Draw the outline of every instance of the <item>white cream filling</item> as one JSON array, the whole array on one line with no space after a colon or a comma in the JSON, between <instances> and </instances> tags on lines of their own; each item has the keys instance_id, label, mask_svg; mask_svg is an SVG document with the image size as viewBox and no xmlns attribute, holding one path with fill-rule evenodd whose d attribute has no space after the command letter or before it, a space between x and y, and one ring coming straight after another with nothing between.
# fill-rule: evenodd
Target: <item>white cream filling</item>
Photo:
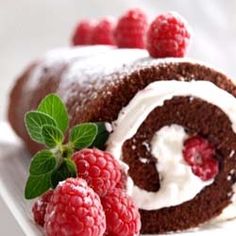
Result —
<instances>
[{"instance_id":1,"label":"white cream filling","mask_svg":"<svg viewBox=\"0 0 236 236\"><path fill-rule=\"evenodd\" d=\"M110 136L108 143L107 150L111 152L117 159L122 159L122 147L124 142L134 136L140 126L154 108L162 106L165 101L171 99L176 96L187 96L199 98L220 108L229 118L232 124L232 128L236 133L236 100L232 95L208 81L194 81L188 82L171 80L173 81L158 81L150 84L143 90L137 93L127 106L121 110L118 119L114 122L113 127L114 132ZM196 188L195 181L191 181L193 177L185 179L188 187L183 188L183 181L175 181L175 187L170 187L173 183L171 182L173 169L165 173L169 176L164 176L161 180L161 187L159 191L155 193L146 191L136 186L133 187L132 196L136 202L139 208L149 210L159 209L163 207L175 206L192 199L209 183L201 181ZM152 145L151 152L156 155L156 145ZM162 201L158 200L161 193ZM158 173L160 172L158 164L157 166ZM169 187L169 191L163 191ZM159 163L162 159L158 157ZM173 194L169 194L171 190ZM178 198L174 197L178 195Z\"/></svg>"},{"instance_id":2,"label":"white cream filling","mask_svg":"<svg viewBox=\"0 0 236 236\"><path fill-rule=\"evenodd\" d=\"M200 178L193 174L190 166L185 161L182 154L185 138L186 140L188 136L183 127L175 124L169 126L165 126L156 132L151 142L151 149L152 155L158 159L156 166L158 171L161 182L161 189L157 192L148 192L139 188L140 187L134 186L134 187L132 196L139 205L140 203L144 209L148 210L152 210L155 205L155 209L160 209L166 207L178 205L183 202L187 201L197 194L206 186L212 183L213 180L204 182Z\"/></svg>"}]
</instances>

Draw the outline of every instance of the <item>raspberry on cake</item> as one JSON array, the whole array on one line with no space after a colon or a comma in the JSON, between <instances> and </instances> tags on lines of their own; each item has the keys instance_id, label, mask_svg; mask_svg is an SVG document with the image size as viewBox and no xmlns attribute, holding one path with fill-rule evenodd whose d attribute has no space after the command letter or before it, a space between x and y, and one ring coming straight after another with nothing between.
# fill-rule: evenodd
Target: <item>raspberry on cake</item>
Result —
<instances>
[{"instance_id":1,"label":"raspberry on cake","mask_svg":"<svg viewBox=\"0 0 236 236\"><path fill-rule=\"evenodd\" d=\"M108 17L101 19L94 27L94 28L92 32L92 38L91 40L94 45L98 44L107 45L114 45L113 31L114 29L115 24L115 20L114 19L110 17Z\"/></svg>"},{"instance_id":2,"label":"raspberry on cake","mask_svg":"<svg viewBox=\"0 0 236 236\"><path fill-rule=\"evenodd\" d=\"M172 57L182 57L185 55L190 39L190 30L185 20L180 16L177 13L169 12L160 15L153 21L149 27L147 35L147 49L150 55L155 58Z\"/></svg>"},{"instance_id":3,"label":"raspberry on cake","mask_svg":"<svg viewBox=\"0 0 236 236\"><path fill-rule=\"evenodd\" d=\"M73 154L72 160L76 163L79 178L85 179L90 187L100 196L104 196L108 192L112 191L121 179L121 168L118 162L110 153L98 150L99 149L84 149Z\"/></svg>"},{"instance_id":4,"label":"raspberry on cake","mask_svg":"<svg viewBox=\"0 0 236 236\"><path fill-rule=\"evenodd\" d=\"M79 22L73 34L72 39L72 43L74 46L81 45L88 45L92 43L92 34L94 27L94 23L92 21L88 20L83 20Z\"/></svg>"},{"instance_id":5,"label":"raspberry on cake","mask_svg":"<svg viewBox=\"0 0 236 236\"><path fill-rule=\"evenodd\" d=\"M128 186L127 187L128 183L128 177L126 172L124 171L126 170L121 170L121 176L120 180L116 185L115 187L119 189L127 190Z\"/></svg>"},{"instance_id":6,"label":"raspberry on cake","mask_svg":"<svg viewBox=\"0 0 236 236\"><path fill-rule=\"evenodd\" d=\"M117 46L121 48L145 48L145 43L147 27L148 27L147 17L145 13L141 10L136 8L128 11L122 16L120 18L115 29L114 34L115 41Z\"/></svg>"}]
</instances>

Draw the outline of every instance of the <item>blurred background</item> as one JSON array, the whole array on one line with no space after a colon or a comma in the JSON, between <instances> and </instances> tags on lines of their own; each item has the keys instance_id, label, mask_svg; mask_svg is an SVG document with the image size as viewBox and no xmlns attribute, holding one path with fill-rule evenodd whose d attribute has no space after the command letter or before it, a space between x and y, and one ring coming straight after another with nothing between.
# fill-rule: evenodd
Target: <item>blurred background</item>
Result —
<instances>
[{"instance_id":1,"label":"blurred background","mask_svg":"<svg viewBox=\"0 0 236 236\"><path fill-rule=\"evenodd\" d=\"M232 77L236 77L236 68L234 64L236 57L236 0L199 0L195 1L183 0L114 0L110 1L106 0L14 0L0 0L0 69L1 73L0 82L0 120L5 118L4 113L8 97L8 92L14 81L14 80L30 61L40 56L50 49L69 45L71 34L75 26L79 19L87 17L92 18L97 18L108 15L120 16L127 8L134 7L139 7L148 12L151 20L159 13L172 10L177 11L181 14L188 20L194 31L194 35L192 45L188 55L197 59L203 60L228 74Z\"/></svg>"},{"instance_id":2,"label":"blurred background","mask_svg":"<svg viewBox=\"0 0 236 236\"><path fill-rule=\"evenodd\" d=\"M17 77L27 64L32 60L42 55L48 50L56 47L69 46L71 34L78 20L82 18L97 18L108 15L119 16L127 9L133 7L139 7L144 9L150 16L150 21L159 13L166 11L176 11L183 15L189 22L193 29L194 33L193 41L188 56L204 61L227 74L232 78L236 78L236 13L236 0L199 0L195 1L185 0L113 0L111 1L105 0L0 0L0 108L0 121L6 119L5 113L8 99L9 90ZM12 217L0 199L0 235L4 235L19 236L23 235Z\"/></svg>"}]
</instances>

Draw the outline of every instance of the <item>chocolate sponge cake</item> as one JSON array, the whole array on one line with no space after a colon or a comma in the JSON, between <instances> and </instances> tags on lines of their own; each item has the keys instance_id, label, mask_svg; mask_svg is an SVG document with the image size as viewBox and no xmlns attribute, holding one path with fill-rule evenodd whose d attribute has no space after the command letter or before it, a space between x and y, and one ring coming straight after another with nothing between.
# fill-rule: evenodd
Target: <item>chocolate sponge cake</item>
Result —
<instances>
[{"instance_id":1,"label":"chocolate sponge cake","mask_svg":"<svg viewBox=\"0 0 236 236\"><path fill-rule=\"evenodd\" d=\"M130 178L130 191L140 210L142 221L142 233L153 234L183 230L195 227L221 216L224 211L233 205L232 201L236 179L236 86L223 74L202 64L186 59L151 59L145 50L133 49L116 49L112 47L99 47L95 46L52 51L43 58L30 65L17 81L11 93L9 109L9 121L16 132L24 140L27 147L34 154L40 147L30 140L24 128L24 112L34 109L42 98L49 93L54 92L61 96L67 105L71 120L71 126L85 121L104 121L112 124L113 130L107 142L106 147L115 157L128 165L128 174ZM204 159L199 158L198 153L201 153Z\"/></svg>"}]
</instances>

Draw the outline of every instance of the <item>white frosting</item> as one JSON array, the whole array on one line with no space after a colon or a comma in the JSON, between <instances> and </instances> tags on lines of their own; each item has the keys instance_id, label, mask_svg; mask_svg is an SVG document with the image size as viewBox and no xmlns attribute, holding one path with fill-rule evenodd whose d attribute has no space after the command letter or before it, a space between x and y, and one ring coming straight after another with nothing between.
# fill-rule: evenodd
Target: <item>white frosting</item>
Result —
<instances>
[{"instance_id":1,"label":"white frosting","mask_svg":"<svg viewBox=\"0 0 236 236\"><path fill-rule=\"evenodd\" d=\"M106 51L110 51L115 48L112 46L98 45L100 46L92 46L72 47L68 47L56 49L51 50L47 53L43 57L36 66L31 73L29 78L24 88L24 92L29 95L22 99L22 104L27 103L29 100L34 98L34 91L37 87L43 78L44 80L45 69L47 69L47 75L56 76L58 69L61 66L67 65L70 69L74 63L79 61L83 60L88 57L92 57L94 55L99 55L105 53ZM70 91L66 92L67 88L62 91L56 91L63 98L63 96L73 93ZM67 77L61 76L66 80ZM77 79L81 79L78 76ZM23 108L26 105L22 105Z\"/></svg>"},{"instance_id":2,"label":"white frosting","mask_svg":"<svg viewBox=\"0 0 236 236\"><path fill-rule=\"evenodd\" d=\"M126 107L122 109L118 117L117 121L114 122L113 132L110 136L108 143L107 150L111 152L117 159L122 159L122 147L124 142L134 136L140 126L152 110L158 106L162 106L165 101L171 99L176 96L187 96L199 98L207 102L215 105L223 111L230 119L234 133L236 130L236 100L232 95L208 81L194 81L188 82L171 80L173 81L159 81L151 83L143 90L137 93L135 96ZM155 199L157 195L134 186L132 195L136 201L139 208L148 210L153 209L158 209L161 207L168 206L168 201L169 195L163 196L162 195L163 201L166 201L166 206L163 202L160 207ZM177 205L186 201L193 199L198 192L195 190L195 195L188 194L189 198L177 199L172 201L171 205ZM194 192L193 186L184 191ZM187 196L186 192L181 196ZM166 187L161 185L161 189ZM151 149L155 150L154 145ZM205 187L203 183L201 187ZM198 188L199 192L202 189Z\"/></svg>"},{"instance_id":3,"label":"white frosting","mask_svg":"<svg viewBox=\"0 0 236 236\"><path fill-rule=\"evenodd\" d=\"M134 186L132 196L137 204L141 205L143 209L149 210L156 209L160 209L166 207L178 205L193 198L205 187L213 182L213 180L209 181L203 181L193 173L190 166L184 160L182 152L185 140L188 136L185 131L183 127L175 124L164 127L157 131L154 136L151 142L151 152L154 157L158 158L158 161L156 165L159 174L161 185L161 189L157 192L148 192L145 190L143 190L136 186Z\"/></svg>"}]
</instances>

